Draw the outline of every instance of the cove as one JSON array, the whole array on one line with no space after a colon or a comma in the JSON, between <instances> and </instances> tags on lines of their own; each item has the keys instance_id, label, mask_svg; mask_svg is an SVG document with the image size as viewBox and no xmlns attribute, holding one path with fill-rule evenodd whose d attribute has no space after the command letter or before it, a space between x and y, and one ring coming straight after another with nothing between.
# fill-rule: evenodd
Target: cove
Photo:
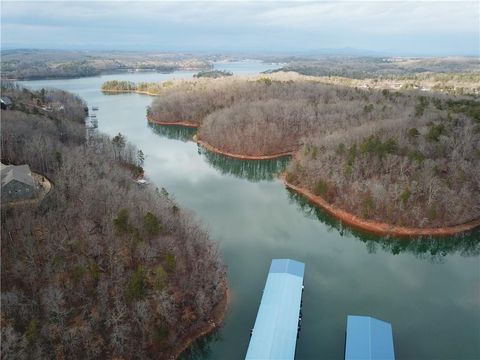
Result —
<instances>
[{"instance_id":1,"label":"cove","mask_svg":"<svg viewBox=\"0 0 480 360\"><path fill-rule=\"evenodd\" d=\"M250 161L230 159L207 151L189 140L196 130L148 125L145 109L153 100L150 96L135 94L104 95L99 89L106 80L158 81L174 78L191 78L194 72L177 72L172 74L142 73L106 75L98 77L64 80L29 81L21 84L34 88L56 87L79 94L92 106L98 106L97 115L99 130L113 136L120 132L146 153L145 170L150 181L160 188L164 186L183 208L193 210L199 220L209 229L212 239L217 242L227 269L232 298L224 325L212 335L199 340L183 357L190 359L243 359L247 350L250 330L253 326L271 258L293 258L306 263L302 330L297 345L297 359L343 359L346 318L348 314L373 316L392 322L396 359L467 359L480 358L479 338L480 306L480 231L460 236L420 241L378 237L350 229L311 205L303 198L287 190L277 176L289 160ZM227 64L234 73L264 71L264 65L249 63L247 71L244 64Z\"/></svg>"}]
</instances>

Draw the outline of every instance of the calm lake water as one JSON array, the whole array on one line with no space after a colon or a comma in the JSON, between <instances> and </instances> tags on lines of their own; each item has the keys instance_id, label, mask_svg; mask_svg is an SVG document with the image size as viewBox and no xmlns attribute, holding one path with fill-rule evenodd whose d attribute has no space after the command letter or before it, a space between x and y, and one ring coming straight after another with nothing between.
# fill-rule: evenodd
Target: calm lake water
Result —
<instances>
[{"instance_id":1,"label":"calm lake water","mask_svg":"<svg viewBox=\"0 0 480 360\"><path fill-rule=\"evenodd\" d=\"M99 88L106 80L157 81L175 78L191 78L194 72L177 72L172 74L146 73L119 74L68 80L29 81L22 84L32 88L55 87L76 93L85 99L90 106L98 106L99 130L113 136L120 132L144 151L146 176L159 187L165 187L184 208L192 209L209 230L213 241L217 242L227 267L232 296L231 304L224 326L213 335L198 342L186 357L192 359L243 359L247 350L250 330L253 326L270 263L272 258L292 258L306 263L302 329L297 345L297 359L343 359L346 319L348 314L373 316L392 323L396 359L480 359L480 232L448 239L415 241L384 239L352 232L286 189L275 176L289 160L256 162L233 160L201 150L189 140L193 130L174 127L148 126L144 110L152 101L152 97L136 94L103 95ZM215 67L239 73L255 73L269 69L271 65L248 62L244 63L219 63Z\"/></svg>"}]
</instances>

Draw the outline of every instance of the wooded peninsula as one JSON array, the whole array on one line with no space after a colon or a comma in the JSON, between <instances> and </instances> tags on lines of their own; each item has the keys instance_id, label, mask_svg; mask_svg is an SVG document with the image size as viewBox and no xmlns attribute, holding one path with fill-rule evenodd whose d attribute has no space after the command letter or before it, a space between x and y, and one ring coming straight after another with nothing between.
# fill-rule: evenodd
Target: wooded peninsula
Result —
<instances>
[{"instance_id":1,"label":"wooded peninsula","mask_svg":"<svg viewBox=\"0 0 480 360\"><path fill-rule=\"evenodd\" d=\"M1 139L2 164L28 164L33 171L49 179L54 188L39 204L28 206L2 205L1 241L2 321L1 355L6 358L111 358L138 359L176 357L196 338L214 329L221 321L226 309L226 273L215 245L210 239L208 233L189 212L179 207L166 190L138 184L135 180L142 172L143 154L120 134L112 138L91 129L85 127L86 105L79 97L60 90L31 91L3 82L2 95L11 99L11 106L1 113L2 128Z\"/></svg>"},{"instance_id":2,"label":"wooded peninsula","mask_svg":"<svg viewBox=\"0 0 480 360\"><path fill-rule=\"evenodd\" d=\"M141 85L136 89L150 88L150 94L157 94L147 114L149 122L198 125L197 139L211 149L228 155L246 158L266 157L289 153L294 155L285 177L286 182L321 198L331 205L364 220L404 227L423 229L442 228L462 224L476 226L480 215L480 103L474 94L467 96L456 96L447 91L427 91L413 88L381 89L345 85L346 80L338 85L320 78L282 72L252 77L227 77L215 79L202 78ZM116 84L105 83L102 89L107 89Z\"/></svg>"}]
</instances>

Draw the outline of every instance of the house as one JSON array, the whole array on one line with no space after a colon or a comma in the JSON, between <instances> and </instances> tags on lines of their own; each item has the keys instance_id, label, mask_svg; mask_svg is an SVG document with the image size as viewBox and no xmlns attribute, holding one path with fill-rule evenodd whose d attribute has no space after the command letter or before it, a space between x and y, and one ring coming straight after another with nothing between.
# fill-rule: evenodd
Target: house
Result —
<instances>
[{"instance_id":1,"label":"house","mask_svg":"<svg viewBox=\"0 0 480 360\"><path fill-rule=\"evenodd\" d=\"M1 110L5 110L12 105L12 102L10 98L6 96L1 96L0 99Z\"/></svg>"},{"instance_id":2,"label":"house","mask_svg":"<svg viewBox=\"0 0 480 360\"><path fill-rule=\"evenodd\" d=\"M8 165L0 164L1 182L1 200L2 204L23 200L31 199L37 197L37 188L31 172L29 166L25 164L16 166L14 165Z\"/></svg>"}]
</instances>

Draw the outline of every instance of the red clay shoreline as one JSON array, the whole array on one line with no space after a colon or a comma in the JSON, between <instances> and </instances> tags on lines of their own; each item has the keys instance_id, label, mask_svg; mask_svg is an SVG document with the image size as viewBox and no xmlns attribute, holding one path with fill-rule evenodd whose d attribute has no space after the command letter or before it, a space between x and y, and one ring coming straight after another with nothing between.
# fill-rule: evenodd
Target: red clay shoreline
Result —
<instances>
[{"instance_id":1,"label":"red clay shoreline","mask_svg":"<svg viewBox=\"0 0 480 360\"><path fill-rule=\"evenodd\" d=\"M150 118L147 115L148 122L159 125L176 126L187 127L196 128L200 127L198 126L200 125L194 122L186 122L164 121L154 120Z\"/></svg>"},{"instance_id":2,"label":"red clay shoreline","mask_svg":"<svg viewBox=\"0 0 480 360\"><path fill-rule=\"evenodd\" d=\"M220 149L211 145L206 142L201 140L195 134L194 140L200 145L210 151L216 153L229 157L237 159L248 160L266 160L275 159L288 156L292 156L294 153L293 151L289 151L270 155L244 155L231 153Z\"/></svg>"},{"instance_id":3,"label":"red clay shoreline","mask_svg":"<svg viewBox=\"0 0 480 360\"><path fill-rule=\"evenodd\" d=\"M399 226L372 220L363 219L337 207L330 204L321 197L313 194L308 190L292 184L287 181L284 174L281 178L286 187L302 195L312 203L321 208L331 215L348 225L354 228L381 236L390 235L398 237L415 237L438 236L449 236L472 230L480 226L480 218L463 224L444 227L432 228L423 228Z\"/></svg>"},{"instance_id":4,"label":"red clay shoreline","mask_svg":"<svg viewBox=\"0 0 480 360\"><path fill-rule=\"evenodd\" d=\"M200 338L209 334L212 332L223 323L225 316L227 312L231 297L230 291L227 287L223 298L215 307L213 311L213 320L212 320L194 333L187 336L185 340L178 346L174 349L169 357L171 359L176 359L191 346L194 342Z\"/></svg>"},{"instance_id":5,"label":"red clay shoreline","mask_svg":"<svg viewBox=\"0 0 480 360\"><path fill-rule=\"evenodd\" d=\"M102 92L113 93L135 93L147 95L152 96L158 96L158 94L147 92L149 91L131 90L121 90L109 89L107 90L101 89Z\"/></svg>"}]
</instances>

